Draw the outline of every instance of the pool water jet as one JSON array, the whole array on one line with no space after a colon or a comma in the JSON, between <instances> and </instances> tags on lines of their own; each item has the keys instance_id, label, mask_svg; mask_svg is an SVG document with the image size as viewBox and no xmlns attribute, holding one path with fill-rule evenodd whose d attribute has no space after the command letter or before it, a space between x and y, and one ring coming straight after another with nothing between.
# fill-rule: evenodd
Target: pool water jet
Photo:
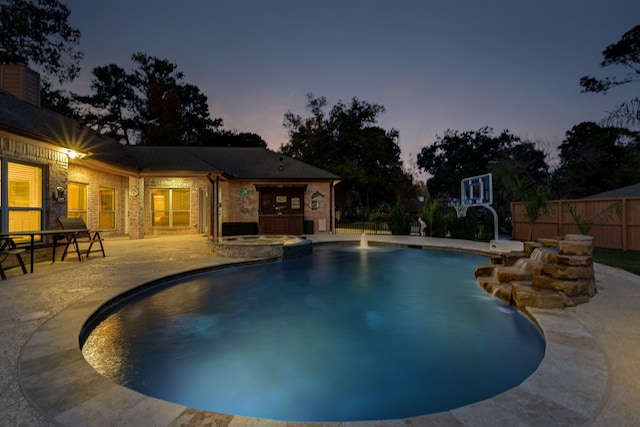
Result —
<instances>
[{"instance_id":1,"label":"pool water jet","mask_svg":"<svg viewBox=\"0 0 640 427\"><path fill-rule=\"evenodd\" d=\"M367 237L365 232L364 231L361 235L360 244L359 248L362 249L366 249L369 247Z\"/></svg>"}]
</instances>

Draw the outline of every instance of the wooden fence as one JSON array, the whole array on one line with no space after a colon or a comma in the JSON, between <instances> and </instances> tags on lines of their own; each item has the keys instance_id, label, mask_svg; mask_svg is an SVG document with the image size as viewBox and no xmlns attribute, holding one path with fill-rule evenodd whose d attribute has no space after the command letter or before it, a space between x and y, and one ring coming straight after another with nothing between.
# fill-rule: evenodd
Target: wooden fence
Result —
<instances>
[{"instance_id":1,"label":"wooden fence","mask_svg":"<svg viewBox=\"0 0 640 427\"><path fill-rule=\"evenodd\" d=\"M636 251L640 251L640 197L631 198L587 199L550 201L548 214L538 220L533 227L533 240L540 238L553 238L562 236L566 234L581 234L567 207L571 206L575 207L575 212L595 224L589 233L594 239L594 247ZM531 227L524 214L524 202L513 202L511 206L512 221L513 227L512 238L518 240L530 240ZM609 215L600 215L601 212L605 211L615 204L620 204L620 215L614 212Z\"/></svg>"}]
</instances>

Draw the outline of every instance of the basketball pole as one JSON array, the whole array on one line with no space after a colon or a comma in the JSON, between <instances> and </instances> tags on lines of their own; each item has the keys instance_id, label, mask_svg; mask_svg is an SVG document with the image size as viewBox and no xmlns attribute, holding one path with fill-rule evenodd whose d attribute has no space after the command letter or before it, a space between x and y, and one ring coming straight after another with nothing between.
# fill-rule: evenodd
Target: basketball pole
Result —
<instances>
[{"instance_id":1,"label":"basketball pole","mask_svg":"<svg viewBox=\"0 0 640 427\"><path fill-rule=\"evenodd\" d=\"M483 207L484 207L490 211L493 215L494 221L494 240L497 241L499 240L498 219L498 217L497 213L494 208L490 205L483 205Z\"/></svg>"}]
</instances>

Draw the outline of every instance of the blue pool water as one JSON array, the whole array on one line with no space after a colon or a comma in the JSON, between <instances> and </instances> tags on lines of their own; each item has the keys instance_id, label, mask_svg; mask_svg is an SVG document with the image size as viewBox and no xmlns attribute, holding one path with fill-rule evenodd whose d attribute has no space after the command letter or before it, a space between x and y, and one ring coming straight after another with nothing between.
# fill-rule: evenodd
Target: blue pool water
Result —
<instances>
[{"instance_id":1,"label":"blue pool water","mask_svg":"<svg viewBox=\"0 0 640 427\"><path fill-rule=\"evenodd\" d=\"M474 280L474 267L487 262L486 257L460 253L375 246L362 251L353 246L335 245L315 247L313 257L231 269L196 275L143 294L117 308L97 325L85 341L82 353L102 375L142 393L195 408L247 416L292 421L344 421L403 418L447 410L491 397L518 385L536 369L544 354L545 343L539 330L526 317L483 292Z\"/></svg>"}]
</instances>

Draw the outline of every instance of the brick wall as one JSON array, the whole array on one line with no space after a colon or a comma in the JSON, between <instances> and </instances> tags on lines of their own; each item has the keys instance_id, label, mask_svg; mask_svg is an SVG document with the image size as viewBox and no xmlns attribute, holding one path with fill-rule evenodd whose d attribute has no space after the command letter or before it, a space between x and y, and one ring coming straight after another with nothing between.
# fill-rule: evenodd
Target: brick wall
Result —
<instances>
[{"instance_id":1,"label":"brick wall","mask_svg":"<svg viewBox=\"0 0 640 427\"><path fill-rule=\"evenodd\" d=\"M82 166L82 159L69 163L68 176L68 181L75 182L87 185L87 226L91 229L100 229L104 230L104 235L122 235L126 234L127 226L126 221L128 190L129 181L128 177L121 176L100 171ZM99 219L100 187L114 188L115 192L115 213L116 211L115 229L104 229L100 227ZM64 186L66 189L66 182Z\"/></svg>"},{"instance_id":2,"label":"brick wall","mask_svg":"<svg viewBox=\"0 0 640 427\"><path fill-rule=\"evenodd\" d=\"M274 182L251 180L236 180L221 183L222 196L221 200L222 206L221 222L259 222L259 193L256 189L256 185L273 185ZM299 181L283 183L283 186L308 184L304 195L304 221L314 221L314 232L330 232L332 224L331 209L331 184L327 182L311 182ZM325 230L319 231L320 222L324 222Z\"/></svg>"},{"instance_id":3,"label":"brick wall","mask_svg":"<svg viewBox=\"0 0 640 427\"><path fill-rule=\"evenodd\" d=\"M192 234L199 233L200 227L200 196L201 190L205 190L209 191L211 185L206 177L190 178L178 178L146 177L144 184L144 207L142 209L145 235L171 235ZM180 188L189 188L191 208L190 217L190 227L152 227L151 206L151 201L150 190L155 188L171 189Z\"/></svg>"}]
</instances>

